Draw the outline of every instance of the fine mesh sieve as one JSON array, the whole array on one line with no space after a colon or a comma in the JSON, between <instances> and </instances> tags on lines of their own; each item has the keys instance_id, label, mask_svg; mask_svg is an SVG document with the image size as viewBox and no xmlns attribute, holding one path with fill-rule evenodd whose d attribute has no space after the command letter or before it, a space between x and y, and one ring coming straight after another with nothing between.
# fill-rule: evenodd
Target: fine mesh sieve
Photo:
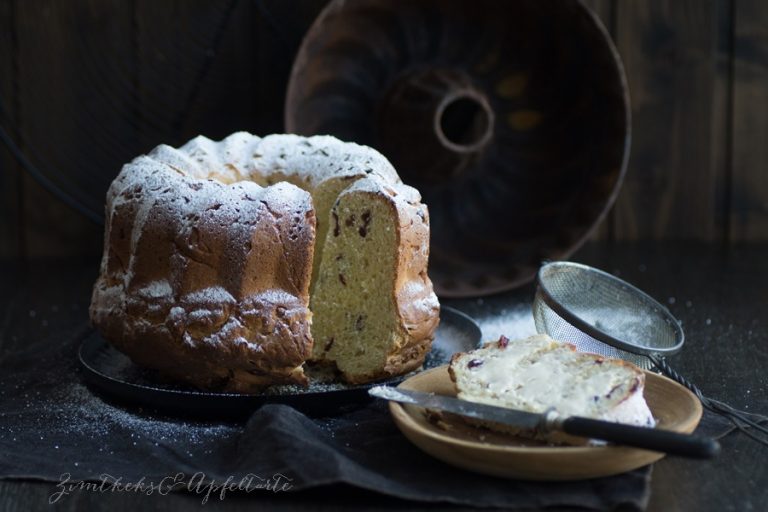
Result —
<instances>
[{"instance_id":1,"label":"fine mesh sieve","mask_svg":"<svg viewBox=\"0 0 768 512\"><path fill-rule=\"evenodd\" d=\"M684 335L681 325L665 307L639 289L608 273L588 266L571 262L551 262L543 265L538 272L536 293L533 306L533 314L537 332L574 344L578 351L595 353L606 357L623 359L649 371L654 366L662 373L688 388L699 398L704 407L729 419L743 432L759 442L768 445L768 441L756 435L750 428L768 436L768 427L762 425L768 421L768 417L738 410L720 401L704 396L700 389L669 366L663 357L680 352L684 342Z\"/></svg>"},{"instance_id":2,"label":"fine mesh sieve","mask_svg":"<svg viewBox=\"0 0 768 512\"><path fill-rule=\"evenodd\" d=\"M665 307L635 287L607 273L584 265L568 262L554 262L543 265L538 274L538 287L534 301L533 312L537 330L559 340L566 340L575 345L579 351L596 353L607 357L625 359L644 369L652 368L652 359L676 353L682 348L684 341L683 331L679 323Z\"/></svg>"}]
</instances>

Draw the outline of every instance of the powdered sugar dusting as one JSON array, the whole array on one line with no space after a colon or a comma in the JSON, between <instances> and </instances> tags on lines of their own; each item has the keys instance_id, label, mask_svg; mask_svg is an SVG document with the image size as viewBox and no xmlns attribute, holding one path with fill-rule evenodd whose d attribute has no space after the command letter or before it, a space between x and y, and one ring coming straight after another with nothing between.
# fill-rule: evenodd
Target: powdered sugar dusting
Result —
<instances>
[{"instance_id":1,"label":"powdered sugar dusting","mask_svg":"<svg viewBox=\"0 0 768 512\"><path fill-rule=\"evenodd\" d=\"M585 322L595 327L599 330L619 340L641 346L652 346L657 329L656 324L659 320L659 316L652 316L646 312L616 307L605 308L585 307L576 309L572 307L571 312Z\"/></svg>"},{"instance_id":2,"label":"powdered sugar dusting","mask_svg":"<svg viewBox=\"0 0 768 512\"><path fill-rule=\"evenodd\" d=\"M18 451L18 443L30 447L31 452L36 454L47 453L48 457L57 459L61 468L77 468L84 475L99 475L104 461L112 460L119 465L121 460L128 460L137 450L145 454L147 464L152 464L151 457L161 453L173 457L182 456L189 460L197 459L201 464L216 446L216 441L226 438L236 439L244 428L234 422L202 421L164 416L138 408L112 404L93 392L79 381L75 363L75 355L69 345L64 352L48 348L36 353L33 364L20 353L17 363L19 370L9 380L0 375L0 388L13 391L9 398L5 398L4 408L0 413L0 444Z\"/></svg>"},{"instance_id":3,"label":"powdered sugar dusting","mask_svg":"<svg viewBox=\"0 0 768 512\"><path fill-rule=\"evenodd\" d=\"M178 418L171 418L133 413L125 409L111 405L95 395L81 383L70 383L48 398L48 408L57 419L59 429L78 432L97 438L113 431L115 425L133 432L137 442L143 437L162 441L167 439L182 440L191 445L199 444L206 438L218 435L228 435L242 430L236 425L217 422L184 421Z\"/></svg>"},{"instance_id":4,"label":"powdered sugar dusting","mask_svg":"<svg viewBox=\"0 0 768 512\"><path fill-rule=\"evenodd\" d=\"M200 303L233 304L236 302L233 296L225 289L219 286L215 286L197 290L184 296L184 301L194 304L195 303Z\"/></svg>"},{"instance_id":5,"label":"powdered sugar dusting","mask_svg":"<svg viewBox=\"0 0 768 512\"><path fill-rule=\"evenodd\" d=\"M173 296L173 291L168 280L158 280L149 283L135 293L145 298L163 298Z\"/></svg>"},{"instance_id":6,"label":"powdered sugar dusting","mask_svg":"<svg viewBox=\"0 0 768 512\"><path fill-rule=\"evenodd\" d=\"M536 332L536 328L530 305L521 303L502 309L497 315L485 319L482 323L483 341L496 341L502 334L511 339L522 339L527 337Z\"/></svg>"}]
</instances>

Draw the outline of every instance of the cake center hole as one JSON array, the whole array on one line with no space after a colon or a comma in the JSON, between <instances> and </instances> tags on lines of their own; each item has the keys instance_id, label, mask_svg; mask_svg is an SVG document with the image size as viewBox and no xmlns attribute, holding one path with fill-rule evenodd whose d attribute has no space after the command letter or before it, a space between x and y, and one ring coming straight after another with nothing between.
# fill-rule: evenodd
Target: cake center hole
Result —
<instances>
[{"instance_id":1,"label":"cake center hole","mask_svg":"<svg viewBox=\"0 0 768 512\"><path fill-rule=\"evenodd\" d=\"M437 125L438 135L444 142L448 142L452 149L463 151L471 151L477 149L489 139L491 134L491 115L489 107L478 98L471 96L460 96L446 103L438 113L439 117Z\"/></svg>"}]
</instances>

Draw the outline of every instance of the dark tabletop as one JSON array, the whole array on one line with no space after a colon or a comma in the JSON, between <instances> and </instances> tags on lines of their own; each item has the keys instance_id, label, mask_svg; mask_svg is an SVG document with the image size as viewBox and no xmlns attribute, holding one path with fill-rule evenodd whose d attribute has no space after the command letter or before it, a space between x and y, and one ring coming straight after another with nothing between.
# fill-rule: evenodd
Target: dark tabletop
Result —
<instances>
[{"instance_id":1,"label":"dark tabletop","mask_svg":"<svg viewBox=\"0 0 768 512\"><path fill-rule=\"evenodd\" d=\"M590 243L572 258L621 276L665 304L682 322L687 336L684 350L670 360L674 367L700 387L708 395L752 412L768 413L768 244L722 247L697 243ZM53 343L77 335L86 322L90 288L97 274L97 262L39 262L23 268L11 266L0 272L0 358L34 340L46 339ZM768 448L737 432L722 439L722 454L713 462L666 458L655 464L652 477L652 494L648 511L735 511L768 509ZM406 502L347 487L336 487L297 493L230 495L225 501L207 504L224 509L331 510L339 509L400 510L444 509L442 505L431 506ZM443 301L474 316L483 329L486 340L503 333L511 337L529 335L534 329L530 311L534 288L530 286L515 291L481 299ZM55 506L67 510L168 510L200 506L199 497L178 493L165 496L147 496L131 493L101 494L81 490ZM46 508L55 484L29 481L0 481L0 510L30 510Z\"/></svg>"}]
</instances>

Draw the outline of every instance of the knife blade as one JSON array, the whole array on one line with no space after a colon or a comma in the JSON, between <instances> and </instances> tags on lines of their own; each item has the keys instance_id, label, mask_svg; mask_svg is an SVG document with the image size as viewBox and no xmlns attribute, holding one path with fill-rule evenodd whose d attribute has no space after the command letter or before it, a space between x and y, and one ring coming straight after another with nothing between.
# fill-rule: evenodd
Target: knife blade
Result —
<instances>
[{"instance_id":1,"label":"knife blade","mask_svg":"<svg viewBox=\"0 0 768 512\"><path fill-rule=\"evenodd\" d=\"M642 427L574 416L561 418L553 408L541 413L535 413L462 400L454 397L385 386L375 386L368 391L370 395L381 399L420 406L429 409L444 411L480 420L495 422L527 430L536 430L540 432L559 431L572 435L586 437L669 454L693 458L711 458L717 455L720 449L719 443L713 439L693 435L646 427Z\"/></svg>"}]
</instances>

